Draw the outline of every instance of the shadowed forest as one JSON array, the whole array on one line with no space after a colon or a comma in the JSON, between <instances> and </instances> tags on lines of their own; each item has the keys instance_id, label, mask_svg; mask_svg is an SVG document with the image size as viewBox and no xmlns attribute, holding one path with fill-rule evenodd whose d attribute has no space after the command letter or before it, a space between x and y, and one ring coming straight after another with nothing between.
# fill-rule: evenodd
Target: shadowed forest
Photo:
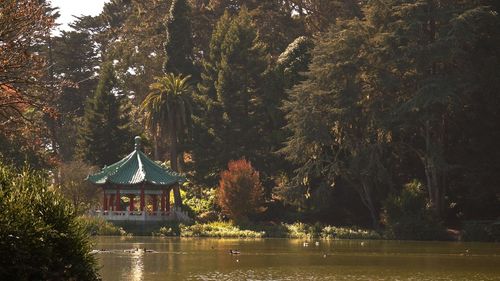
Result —
<instances>
[{"instance_id":1,"label":"shadowed forest","mask_svg":"<svg viewBox=\"0 0 500 281\"><path fill-rule=\"evenodd\" d=\"M497 220L500 213L500 4L492 0L458 0L454 1L408 0L361 1L282 0L113 0L107 3L100 15L76 17L69 30L57 31L54 23L59 11L47 1L5 0L0 3L0 157L2 165L16 170L25 169L44 174L80 214L101 205L99 190L83 181L89 173L119 160L133 150L136 134L143 138L143 149L150 157L183 174L190 181L174 194L176 203L198 221L206 222L230 219L241 224L252 222L322 223L339 226L358 226L388 233L388 237L407 239L440 239L445 228L462 229L465 222Z\"/></svg>"}]
</instances>

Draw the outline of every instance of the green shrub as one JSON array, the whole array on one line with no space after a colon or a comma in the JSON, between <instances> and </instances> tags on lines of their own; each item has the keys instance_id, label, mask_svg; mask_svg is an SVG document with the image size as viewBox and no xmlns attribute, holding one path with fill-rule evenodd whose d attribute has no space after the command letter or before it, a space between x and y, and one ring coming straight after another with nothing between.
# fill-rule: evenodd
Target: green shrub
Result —
<instances>
[{"instance_id":1,"label":"green shrub","mask_svg":"<svg viewBox=\"0 0 500 281\"><path fill-rule=\"evenodd\" d=\"M264 237L265 233L251 230L244 230L237 226L229 222L212 222L214 223L202 224L196 224L189 226L180 225L181 232L181 236L186 237L215 237L238 238L260 238Z\"/></svg>"},{"instance_id":2,"label":"green shrub","mask_svg":"<svg viewBox=\"0 0 500 281\"><path fill-rule=\"evenodd\" d=\"M468 221L464 223L462 231L462 240L465 241L491 242L498 241L500 240L499 234L500 226L496 225L491 221Z\"/></svg>"},{"instance_id":3,"label":"green shrub","mask_svg":"<svg viewBox=\"0 0 500 281\"><path fill-rule=\"evenodd\" d=\"M443 240L447 239L446 231L441 222L434 218L433 214L428 205L425 194L420 183L416 181L413 181L405 186L405 187L399 195L391 195L384 203L384 208L386 223L386 236L390 239L413 240Z\"/></svg>"},{"instance_id":4,"label":"green shrub","mask_svg":"<svg viewBox=\"0 0 500 281\"><path fill-rule=\"evenodd\" d=\"M321 237L324 238L348 239L382 239L381 235L375 231L371 230L367 230L359 228L354 227L346 228L330 226L325 226L321 232Z\"/></svg>"},{"instance_id":5,"label":"green shrub","mask_svg":"<svg viewBox=\"0 0 500 281\"><path fill-rule=\"evenodd\" d=\"M27 169L19 173L12 168L3 166L0 162L0 209L3 213L0 217L0 280L97 280L98 276L95 258L90 254L91 246L90 241L84 229L77 221L75 211L68 202L58 193L52 190L47 176Z\"/></svg>"},{"instance_id":6,"label":"green shrub","mask_svg":"<svg viewBox=\"0 0 500 281\"><path fill-rule=\"evenodd\" d=\"M287 230L287 237L292 238L312 238L313 236L311 232L310 231L310 227L306 224L299 222L291 224L283 224L283 225Z\"/></svg>"},{"instance_id":7,"label":"green shrub","mask_svg":"<svg viewBox=\"0 0 500 281\"><path fill-rule=\"evenodd\" d=\"M180 236L180 230L181 232L180 226L182 225L178 222L174 221L170 222L168 222L161 226L158 231L155 231L151 234L154 236Z\"/></svg>"},{"instance_id":8,"label":"green shrub","mask_svg":"<svg viewBox=\"0 0 500 281\"><path fill-rule=\"evenodd\" d=\"M218 221L204 224L198 223L191 225L177 224L173 223L162 227L152 235L165 236L199 237L230 238L262 238L266 237L285 238L296 238L307 239L311 238L340 239L383 239L377 232L358 228L345 228L329 226L324 226L318 223L311 225L299 222L291 224L279 223L281 224L250 224L242 226L236 225L231 222L222 222Z\"/></svg>"},{"instance_id":9,"label":"green shrub","mask_svg":"<svg viewBox=\"0 0 500 281\"><path fill-rule=\"evenodd\" d=\"M203 221L205 222L210 221L213 216L212 214L216 214L218 209L216 202L216 189L206 189L201 192L201 196L197 196L186 194L186 197L183 202L184 202L185 210L188 211L189 216L196 219L206 217L210 215L210 219Z\"/></svg>"},{"instance_id":10,"label":"green shrub","mask_svg":"<svg viewBox=\"0 0 500 281\"><path fill-rule=\"evenodd\" d=\"M116 226L112 223L105 220L104 218L98 217L81 216L77 219L84 228L88 234L94 235L113 236L123 236L128 235L126 231L121 227Z\"/></svg>"},{"instance_id":11,"label":"green shrub","mask_svg":"<svg viewBox=\"0 0 500 281\"><path fill-rule=\"evenodd\" d=\"M354 227L350 228L337 227L333 226L324 226L318 222L312 225L310 225L298 222L291 224L280 224L273 227L282 230L280 231L269 232L270 228L266 233L266 237L276 237L299 238L314 238L337 239L382 239L381 235L374 231Z\"/></svg>"}]
</instances>

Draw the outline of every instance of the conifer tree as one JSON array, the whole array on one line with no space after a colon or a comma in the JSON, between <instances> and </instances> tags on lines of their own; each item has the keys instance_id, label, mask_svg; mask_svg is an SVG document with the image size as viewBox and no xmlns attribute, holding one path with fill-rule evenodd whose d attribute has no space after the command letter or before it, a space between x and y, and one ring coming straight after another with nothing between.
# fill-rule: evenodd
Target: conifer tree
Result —
<instances>
[{"instance_id":1,"label":"conifer tree","mask_svg":"<svg viewBox=\"0 0 500 281\"><path fill-rule=\"evenodd\" d=\"M267 55L265 51L265 47L258 38L257 33L247 9L242 9L238 15L230 16L227 12L217 24L212 36L210 47L210 53L207 60L204 64L203 80L200 88L205 105L207 115L205 119L207 128L211 133L213 141L210 146L202 151L203 157L207 159L207 150L217 156L217 165L212 161L211 168L221 169L229 160L238 159L245 156L251 159L256 163L255 157L259 152L259 131L264 118L264 108L262 102L263 89L262 80L264 72L267 66Z\"/></svg>"},{"instance_id":2,"label":"conifer tree","mask_svg":"<svg viewBox=\"0 0 500 281\"><path fill-rule=\"evenodd\" d=\"M191 9L188 2L185 0L173 0L171 6L166 24L167 36L164 46L166 56L164 66L164 72L184 75L190 75L195 80L197 76L193 64L193 43L190 17Z\"/></svg>"},{"instance_id":3,"label":"conifer tree","mask_svg":"<svg viewBox=\"0 0 500 281\"><path fill-rule=\"evenodd\" d=\"M101 67L99 82L93 97L88 100L85 110L82 127L80 128L77 151L79 158L91 164L101 166L108 165L118 161L129 150L133 134L129 124L130 122L129 117L123 110L117 87L118 85L114 72L113 67L111 63L104 63Z\"/></svg>"}]
</instances>

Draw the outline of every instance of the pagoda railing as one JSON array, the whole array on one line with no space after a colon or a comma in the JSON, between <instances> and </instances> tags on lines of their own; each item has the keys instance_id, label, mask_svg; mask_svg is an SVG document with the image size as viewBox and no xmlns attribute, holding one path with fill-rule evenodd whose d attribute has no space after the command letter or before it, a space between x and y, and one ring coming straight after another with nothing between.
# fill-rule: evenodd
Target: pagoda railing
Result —
<instances>
[{"instance_id":1,"label":"pagoda railing","mask_svg":"<svg viewBox=\"0 0 500 281\"><path fill-rule=\"evenodd\" d=\"M190 220L189 216L185 212L173 209L174 210L169 211L109 211L95 210L91 212L91 216L102 217L107 220L114 221L152 221L175 220L179 220L183 221Z\"/></svg>"}]
</instances>

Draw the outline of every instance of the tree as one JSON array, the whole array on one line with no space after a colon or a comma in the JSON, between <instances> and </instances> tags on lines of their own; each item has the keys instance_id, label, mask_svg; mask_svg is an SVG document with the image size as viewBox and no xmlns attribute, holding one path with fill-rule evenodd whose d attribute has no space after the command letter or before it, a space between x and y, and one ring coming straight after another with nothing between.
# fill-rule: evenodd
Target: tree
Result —
<instances>
[{"instance_id":1,"label":"tree","mask_svg":"<svg viewBox=\"0 0 500 281\"><path fill-rule=\"evenodd\" d=\"M228 170L222 171L217 195L218 203L221 208L223 213L232 219L239 222L247 220L249 215L253 215L263 211L263 188L260 182L259 176L259 172L255 171L250 163L244 159L233 161L228 162Z\"/></svg>"},{"instance_id":2,"label":"tree","mask_svg":"<svg viewBox=\"0 0 500 281\"><path fill-rule=\"evenodd\" d=\"M321 0L288 0L283 3L290 12L296 15L305 22L306 29L310 35L320 32L325 32L339 20L343 20L363 17L362 8L364 1L346 0L331 0L327 1Z\"/></svg>"},{"instance_id":3,"label":"tree","mask_svg":"<svg viewBox=\"0 0 500 281\"><path fill-rule=\"evenodd\" d=\"M33 51L34 47L49 34L53 19L46 14L47 6L31 0L17 1L8 0L1 3L0 8L2 12L0 16L0 58L1 62L0 67L0 117L3 123L11 118L24 118L27 109L32 108L42 111L48 111L49 107L43 97L43 89L49 86L39 79L45 74L45 58Z\"/></svg>"},{"instance_id":4,"label":"tree","mask_svg":"<svg viewBox=\"0 0 500 281\"><path fill-rule=\"evenodd\" d=\"M389 185L384 159L387 134L377 117L378 109L376 103L364 93L365 81L358 70L365 66L365 58L359 54L365 53L367 34L359 20L352 20L342 29L334 29L317 40L313 53L313 59L307 74L307 80L295 86L290 93L290 100L285 103L284 109L287 113L287 127L292 133L282 151L291 161L299 165L294 183L299 188L307 187L306 193L316 193L307 189L314 189L322 185L331 186L346 184L355 190L369 212L374 228L378 228L378 212L374 200L377 186Z\"/></svg>"},{"instance_id":5,"label":"tree","mask_svg":"<svg viewBox=\"0 0 500 281\"><path fill-rule=\"evenodd\" d=\"M46 56L39 50L49 35L54 19L50 14L48 5L39 1L25 0L19 1L7 0L0 3L0 121L0 155L11 162L22 165L22 161L29 160L38 167L45 166L52 161L50 155L46 152L47 144L46 140L47 134L46 127L43 121L44 117L53 119L57 117L57 113L51 105L48 93L57 91L57 85L51 85L45 78L47 71Z\"/></svg>"},{"instance_id":6,"label":"tree","mask_svg":"<svg viewBox=\"0 0 500 281\"><path fill-rule=\"evenodd\" d=\"M199 164L203 164L203 158L212 160L209 169L221 169L230 159L237 159L245 156L257 160L256 155L260 153L259 148L261 137L259 132L261 123L267 121L263 104L263 89L262 80L267 64L267 55L265 51L265 47L259 39L256 30L246 9L242 9L237 16L231 16L227 13L220 19L212 36L209 58L204 64L203 82L200 87L202 103L206 114L203 118L206 122L205 126L210 133L214 141L208 145L202 143L194 155ZM213 159L217 159L217 164L214 165ZM207 157L209 152L212 158Z\"/></svg>"},{"instance_id":7,"label":"tree","mask_svg":"<svg viewBox=\"0 0 500 281\"><path fill-rule=\"evenodd\" d=\"M112 36L119 36L120 40L108 39L113 43L109 45L107 53L109 60L116 61L115 70L123 84L124 91L134 96L134 104L139 105L147 95L149 90L148 86L154 82L154 77L163 72L163 66L165 58L164 46L165 36L165 22L168 15L165 13L171 5L171 0L148 0L146 1L131 1L130 5L122 5L121 9L125 10L126 14L116 30L117 34ZM110 37L105 31L102 37Z\"/></svg>"},{"instance_id":8,"label":"tree","mask_svg":"<svg viewBox=\"0 0 500 281\"><path fill-rule=\"evenodd\" d=\"M114 73L113 67L111 63L105 63L101 66L99 82L94 95L87 103L83 123L80 129L78 142L77 153L81 159L93 165L102 166L111 164L119 160L129 150L128 146L133 135L133 130L129 127L130 123L128 115L123 109L120 98L120 93Z\"/></svg>"},{"instance_id":9,"label":"tree","mask_svg":"<svg viewBox=\"0 0 500 281\"><path fill-rule=\"evenodd\" d=\"M184 157L183 152L179 155L178 146L179 141L186 137L189 133L192 113L190 102L191 87L188 85L189 76L175 75L171 73L165 76L156 78L156 82L150 85L151 92L146 98L141 105L141 111L145 113L145 123L147 128L152 135L156 143L160 143L164 136L168 136L169 139L170 163L172 170L178 172L178 166L179 156ZM175 205L180 208L182 204L178 184L174 188L174 193Z\"/></svg>"},{"instance_id":10,"label":"tree","mask_svg":"<svg viewBox=\"0 0 500 281\"><path fill-rule=\"evenodd\" d=\"M376 2L369 6L368 21L378 32L371 36L383 43L379 45L373 44L375 57L383 61L386 69L391 70L382 76L378 74L386 89L391 88L393 95L389 97L393 106L393 135L397 137L396 143L400 144L400 155L408 160L402 153L408 153L420 161L431 206L438 218L444 216L446 192L449 184L449 175L453 166L450 160L451 153L449 143L456 114L468 106L464 101L489 87L477 77L477 69L472 62L478 60L477 51L493 59L498 58L498 53L491 52L488 46L494 46L495 42L487 38L494 38L499 22L497 14L490 7L475 3L444 4L438 1L416 1L410 4L393 1L389 7ZM388 86L388 79L397 79L398 85ZM491 68L482 74L490 77L486 72L493 73ZM493 78L488 84L495 85ZM388 26L387 22L395 23Z\"/></svg>"},{"instance_id":11,"label":"tree","mask_svg":"<svg viewBox=\"0 0 500 281\"><path fill-rule=\"evenodd\" d=\"M70 204L56 192L51 189L51 181L47 175L29 169L17 170L0 163L0 205L2 212L0 219L0 253L9 253L0 256L0 279L5 280L99 280L96 258L90 253L91 243L84 230L77 221L77 216Z\"/></svg>"},{"instance_id":12,"label":"tree","mask_svg":"<svg viewBox=\"0 0 500 281\"><path fill-rule=\"evenodd\" d=\"M169 73L188 75L196 79L197 75L194 69L193 60L193 47L190 16L191 9L187 0L173 0L171 6L166 24L167 36L164 46L166 55L164 67L164 72Z\"/></svg>"},{"instance_id":13,"label":"tree","mask_svg":"<svg viewBox=\"0 0 500 281\"><path fill-rule=\"evenodd\" d=\"M370 213L375 226L380 205L390 188L403 185L411 178L423 179L431 206L437 218L442 218L453 164L449 161L463 146L451 147L452 133L463 136L463 129L454 127L458 116L470 110L470 100L479 97L478 92L489 92L483 79L489 77L489 86L496 88L498 79L492 78L495 66L476 69L477 51L497 62L498 54L494 48L498 22L497 14L488 7L472 3L465 5L460 4L446 5L433 1L393 1L389 3L373 2L367 5L365 18L341 21L327 33L317 39L307 80L292 88L290 101L286 104L288 128L293 132L283 151L289 159L299 166L295 180L296 186L319 186L318 182L333 185L347 184L355 189ZM487 114L497 115L494 109ZM497 101L490 96L490 102Z\"/></svg>"},{"instance_id":14,"label":"tree","mask_svg":"<svg viewBox=\"0 0 500 281\"><path fill-rule=\"evenodd\" d=\"M74 137L77 133L78 127L78 120L83 116L85 101L91 96L97 85L98 80L95 72L99 64L95 47L90 34L86 31L77 32L73 31L63 31L60 35L51 39L51 71L53 78L62 82L61 94L52 100L52 105L56 108L60 115L54 122L53 127L54 148L60 160L65 161L71 161L74 157L75 152Z\"/></svg>"},{"instance_id":15,"label":"tree","mask_svg":"<svg viewBox=\"0 0 500 281\"><path fill-rule=\"evenodd\" d=\"M406 185L399 195L391 194L384 203L384 215L386 222L386 235L392 239L405 240L447 240L446 230L442 225L440 220L434 216L433 212L429 207L428 201L425 190L420 182L416 181L412 181Z\"/></svg>"},{"instance_id":16,"label":"tree","mask_svg":"<svg viewBox=\"0 0 500 281\"><path fill-rule=\"evenodd\" d=\"M80 161L71 161L60 165L58 178L59 190L64 197L71 203L76 214L83 214L99 201L99 188L84 179L92 172L93 168L85 163Z\"/></svg>"}]
</instances>

